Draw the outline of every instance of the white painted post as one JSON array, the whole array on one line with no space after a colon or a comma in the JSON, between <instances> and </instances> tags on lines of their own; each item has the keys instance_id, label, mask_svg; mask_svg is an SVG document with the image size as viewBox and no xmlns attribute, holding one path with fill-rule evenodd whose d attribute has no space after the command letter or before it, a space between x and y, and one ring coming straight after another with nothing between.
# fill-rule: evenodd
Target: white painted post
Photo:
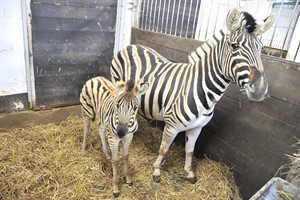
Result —
<instances>
[{"instance_id":1,"label":"white painted post","mask_svg":"<svg viewBox=\"0 0 300 200\"><path fill-rule=\"evenodd\" d=\"M134 24L134 17L137 5L137 0L119 0L118 3L117 13L116 26L115 37L114 54L117 54L117 52L126 46L130 44L131 40L131 29Z\"/></svg>"},{"instance_id":2,"label":"white painted post","mask_svg":"<svg viewBox=\"0 0 300 200\"><path fill-rule=\"evenodd\" d=\"M25 64L26 72L27 88L29 105L29 109L34 109L36 106L36 98L35 85L34 74L33 57L32 42L31 21L31 17L30 0L26 0L26 1L21 0L22 21L23 29L24 50Z\"/></svg>"}]
</instances>

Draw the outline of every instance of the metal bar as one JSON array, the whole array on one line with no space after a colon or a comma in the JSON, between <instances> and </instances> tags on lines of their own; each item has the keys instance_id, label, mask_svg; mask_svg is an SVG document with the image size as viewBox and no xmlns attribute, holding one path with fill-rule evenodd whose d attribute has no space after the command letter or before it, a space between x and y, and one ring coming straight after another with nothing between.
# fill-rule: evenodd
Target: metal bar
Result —
<instances>
[{"instance_id":1,"label":"metal bar","mask_svg":"<svg viewBox=\"0 0 300 200\"><path fill-rule=\"evenodd\" d=\"M153 25L153 29L154 31L156 17L157 4L157 0L155 0L155 5L154 14Z\"/></svg>"},{"instance_id":2,"label":"metal bar","mask_svg":"<svg viewBox=\"0 0 300 200\"><path fill-rule=\"evenodd\" d=\"M200 3L198 15L197 19L198 19L197 21L195 35L194 39L200 40L200 32L201 34L200 30L202 25L203 19L203 12L204 14L203 10L205 7L205 3L206 5L208 1L200 1Z\"/></svg>"},{"instance_id":3,"label":"metal bar","mask_svg":"<svg viewBox=\"0 0 300 200\"><path fill-rule=\"evenodd\" d=\"M148 14L149 10L149 8L150 0L147 0L147 5L146 14L146 18L145 29L146 31L149 24L149 20L148 16L149 12ZM147 26L147 24L148 24L148 25Z\"/></svg>"},{"instance_id":4,"label":"metal bar","mask_svg":"<svg viewBox=\"0 0 300 200\"><path fill-rule=\"evenodd\" d=\"M163 27L164 23L165 19L164 21L165 10L166 4L166 0L164 0L163 13L162 17L161 30L160 32L162 33L163 31Z\"/></svg>"},{"instance_id":5,"label":"metal bar","mask_svg":"<svg viewBox=\"0 0 300 200\"><path fill-rule=\"evenodd\" d=\"M283 52L283 50L285 46L287 39L288 38L292 23L296 12L298 5L296 4L298 4L296 0L295 5L295 6L293 10L291 20L289 24L287 32L284 40L283 45L281 49L280 57L282 58Z\"/></svg>"},{"instance_id":6,"label":"metal bar","mask_svg":"<svg viewBox=\"0 0 300 200\"><path fill-rule=\"evenodd\" d=\"M151 4L150 13L149 28L148 30L151 30L152 16L153 0L151 0Z\"/></svg>"},{"instance_id":7,"label":"metal bar","mask_svg":"<svg viewBox=\"0 0 300 200\"><path fill-rule=\"evenodd\" d=\"M183 11L182 20L180 33L180 37L182 35L183 23L184 23L185 13L186 4L186 0L185 1Z\"/></svg>"},{"instance_id":8,"label":"metal bar","mask_svg":"<svg viewBox=\"0 0 300 200\"><path fill-rule=\"evenodd\" d=\"M175 0L173 5L172 14L171 23L169 35L170 34L172 33L173 23L174 13L176 2L176 0Z\"/></svg>"},{"instance_id":9,"label":"metal bar","mask_svg":"<svg viewBox=\"0 0 300 200\"><path fill-rule=\"evenodd\" d=\"M191 0L190 3L189 13L188 18L187 26L186 33L185 37L187 37L189 28L190 18L192 8L193 0Z\"/></svg>"},{"instance_id":10,"label":"metal bar","mask_svg":"<svg viewBox=\"0 0 300 200\"><path fill-rule=\"evenodd\" d=\"M205 40L207 40L207 36L209 25L209 23L207 23L207 25L205 35ZM210 7L209 18L210 20L212 8L213 6L214 0L213 0Z\"/></svg>"},{"instance_id":11,"label":"metal bar","mask_svg":"<svg viewBox=\"0 0 300 200\"><path fill-rule=\"evenodd\" d=\"M182 1L179 1L177 13L177 16L175 30L175 36L177 33L178 21L179 17L180 3Z\"/></svg>"},{"instance_id":12,"label":"metal bar","mask_svg":"<svg viewBox=\"0 0 300 200\"><path fill-rule=\"evenodd\" d=\"M145 8L146 0L143 0L143 5L142 16L141 25L141 29L145 29L145 23L144 25L145 21Z\"/></svg>"},{"instance_id":13,"label":"metal bar","mask_svg":"<svg viewBox=\"0 0 300 200\"><path fill-rule=\"evenodd\" d=\"M271 52L271 49L270 48L272 47L272 43L274 38L275 32L277 28L277 25L279 20L278 19L280 16L282 8L283 2L285 0L282 0L281 3L281 4L278 15L274 28L274 30L272 34L271 40L269 45L268 54L269 56Z\"/></svg>"},{"instance_id":14,"label":"metal bar","mask_svg":"<svg viewBox=\"0 0 300 200\"><path fill-rule=\"evenodd\" d=\"M298 47L296 51L295 55L293 59L293 61L295 61L297 56L299 52L300 46L300 44L298 44Z\"/></svg>"},{"instance_id":15,"label":"metal bar","mask_svg":"<svg viewBox=\"0 0 300 200\"><path fill-rule=\"evenodd\" d=\"M196 17L198 14L197 15L198 12L199 0L197 0L195 13L194 16L193 27L191 39L192 38L196 37L195 36L195 31Z\"/></svg>"},{"instance_id":16,"label":"metal bar","mask_svg":"<svg viewBox=\"0 0 300 200\"><path fill-rule=\"evenodd\" d=\"M157 27L156 28L156 32L158 32L158 28L160 20L160 16L161 6L161 0L160 0L159 5L158 18Z\"/></svg>"},{"instance_id":17,"label":"metal bar","mask_svg":"<svg viewBox=\"0 0 300 200\"><path fill-rule=\"evenodd\" d=\"M269 0L269 4L267 14L267 16L270 15L270 14L272 10L272 0ZM259 34L259 39L262 40L262 38L266 35L262 34L260 36Z\"/></svg>"},{"instance_id":18,"label":"metal bar","mask_svg":"<svg viewBox=\"0 0 300 200\"><path fill-rule=\"evenodd\" d=\"M141 9L142 1L144 0L137 0L137 4L136 13L134 21L134 27L137 28L141 28L140 25L141 25L140 23L140 19L142 19L141 13Z\"/></svg>"},{"instance_id":19,"label":"metal bar","mask_svg":"<svg viewBox=\"0 0 300 200\"><path fill-rule=\"evenodd\" d=\"M217 22L219 14L220 5L220 1L218 4L217 14L215 22L214 30L213 33L215 33Z\"/></svg>"},{"instance_id":20,"label":"metal bar","mask_svg":"<svg viewBox=\"0 0 300 200\"><path fill-rule=\"evenodd\" d=\"M167 17L165 31L166 34L167 32L168 23L169 19L169 15L170 5L171 0L169 0L168 8Z\"/></svg>"}]
</instances>

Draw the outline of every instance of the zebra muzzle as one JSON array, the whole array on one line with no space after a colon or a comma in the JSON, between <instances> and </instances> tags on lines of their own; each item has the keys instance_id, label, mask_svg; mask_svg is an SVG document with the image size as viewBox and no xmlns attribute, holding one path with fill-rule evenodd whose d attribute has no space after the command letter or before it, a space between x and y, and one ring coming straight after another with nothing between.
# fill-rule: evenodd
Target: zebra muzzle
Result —
<instances>
[{"instance_id":1,"label":"zebra muzzle","mask_svg":"<svg viewBox=\"0 0 300 200\"><path fill-rule=\"evenodd\" d=\"M249 80L249 84L251 85L257 81L257 80L261 79L262 75L263 77L263 73L261 73L255 66L250 66L250 71Z\"/></svg>"},{"instance_id":2,"label":"zebra muzzle","mask_svg":"<svg viewBox=\"0 0 300 200\"><path fill-rule=\"evenodd\" d=\"M116 129L117 134L119 137L120 138L124 137L128 132L128 128L126 124L120 123L117 127L117 131Z\"/></svg>"}]
</instances>

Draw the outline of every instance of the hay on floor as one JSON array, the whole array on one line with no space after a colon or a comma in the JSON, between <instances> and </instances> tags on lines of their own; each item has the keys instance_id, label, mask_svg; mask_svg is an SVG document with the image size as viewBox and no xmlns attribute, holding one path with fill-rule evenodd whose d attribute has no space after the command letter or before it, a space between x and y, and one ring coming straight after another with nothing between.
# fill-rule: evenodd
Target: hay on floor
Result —
<instances>
[{"instance_id":1,"label":"hay on floor","mask_svg":"<svg viewBox=\"0 0 300 200\"><path fill-rule=\"evenodd\" d=\"M83 134L81 117L72 116L59 125L34 125L21 129L12 129L1 133L0 152L0 199L112 199L112 169L111 162L107 160L102 152L96 122L92 126L92 130L88 140L88 147L86 152L81 152L81 147ZM185 156L184 148L177 144L172 145L169 153L162 167L162 178L161 183L153 183L152 178L152 165L156 159L161 137L161 131L148 125L143 118L139 118L139 129L135 136L130 148L130 171L134 185L130 187L120 182L120 199L190 199L240 199L239 192L230 169L226 166L208 159L201 160L197 159L193 160L196 175L198 180L196 184L191 184L185 180L186 174L183 169ZM121 162L119 167L121 176L123 163Z\"/></svg>"}]
</instances>

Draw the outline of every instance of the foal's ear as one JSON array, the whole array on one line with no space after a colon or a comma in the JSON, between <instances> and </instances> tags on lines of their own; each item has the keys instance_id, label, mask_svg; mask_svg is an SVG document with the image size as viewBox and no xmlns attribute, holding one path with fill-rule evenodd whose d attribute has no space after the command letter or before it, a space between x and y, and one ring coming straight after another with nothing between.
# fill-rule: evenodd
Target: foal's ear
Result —
<instances>
[{"instance_id":1,"label":"foal's ear","mask_svg":"<svg viewBox=\"0 0 300 200\"><path fill-rule=\"evenodd\" d=\"M145 94L149 87L149 83L145 82L143 83L141 83L137 84L135 90L136 88L136 92L139 92L140 96L141 95Z\"/></svg>"},{"instance_id":2,"label":"foal's ear","mask_svg":"<svg viewBox=\"0 0 300 200\"><path fill-rule=\"evenodd\" d=\"M233 31L237 29L238 28L241 15L241 14L240 10L236 8L232 8L231 11L230 9L227 15L226 21L226 25L229 31Z\"/></svg>"},{"instance_id":3,"label":"foal's ear","mask_svg":"<svg viewBox=\"0 0 300 200\"><path fill-rule=\"evenodd\" d=\"M117 82L116 80L115 86L117 91L119 91L125 88L126 87L126 83L124 81L120 80L118 80Z\"/></svg>"},{"instance_id":4,"label":"foal's ear","mask_svg":"<svg viewBox=\"0 0 300 200\"><path fill-rule=\"evenodd\" d=\"M257 22L257 24L258 24L256 29L255 30L256 34L260 35L264 33L269 30L273 23L274 23L276 16L277 15L271 15L269 16L265 19L261 21Z\"/></svg>"}]
</instances>

